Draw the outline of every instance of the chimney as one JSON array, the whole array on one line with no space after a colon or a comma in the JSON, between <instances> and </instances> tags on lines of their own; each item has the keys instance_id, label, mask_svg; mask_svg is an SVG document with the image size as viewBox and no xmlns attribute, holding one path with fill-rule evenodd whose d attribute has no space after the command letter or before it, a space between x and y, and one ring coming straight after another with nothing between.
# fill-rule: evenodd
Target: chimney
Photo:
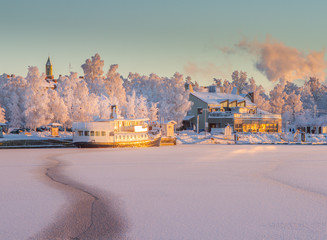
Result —
<instances>
[{"instance_id":1,"label":"chimney","mask_svg":"<svg viewBox=\"0 0 327 240\"><path fill-rule=\"evenodd\" d=\"M254 92L249 92L248 95L249 96L252 103L254 103Z\"/></svg>"},{"instance_id":2,"label":"chimney","mask_svg":"<svg viewBox=\"0 0 327 240\"><path fill-rule=\"evenodd\" d=\"M116 105L111 105L111 110L110 119L117 119L116 110Z\"/></svg>"},{"instance_id":3,"label":"chimney","mask_svg":"<svg viewBox=\"0 0 327 240\"><path fill-rule=\"evenodd\" d=\"M209 93L216 93L216 86L212 85L210 86L209 87Z\"/></svg>"}]
</instances>

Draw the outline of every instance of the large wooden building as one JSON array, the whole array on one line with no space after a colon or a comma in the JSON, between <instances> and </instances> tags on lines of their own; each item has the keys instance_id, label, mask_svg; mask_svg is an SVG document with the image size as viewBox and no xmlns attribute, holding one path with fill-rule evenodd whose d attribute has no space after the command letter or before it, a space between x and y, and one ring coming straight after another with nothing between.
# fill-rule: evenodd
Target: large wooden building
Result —
<instances>
[{"instance_id":1,"label":"large wooden building","mask_svg":"<svg viewBox=\"0 0 327 240\"><path fill-rule=\"evenodd\" d=\"M251 100L251 96L245 95L222 93L218 91L212 85L207 92L190 92L190 100L193 104L191 109L188 113L183 122L185 129L195 129L211 131L211 129L224 128L229 125L232 126L234 131L239 132L281 132L282 128L282 119L280 114L272 114L259 109L257 107Z\"/></svg>"}]
</instances>

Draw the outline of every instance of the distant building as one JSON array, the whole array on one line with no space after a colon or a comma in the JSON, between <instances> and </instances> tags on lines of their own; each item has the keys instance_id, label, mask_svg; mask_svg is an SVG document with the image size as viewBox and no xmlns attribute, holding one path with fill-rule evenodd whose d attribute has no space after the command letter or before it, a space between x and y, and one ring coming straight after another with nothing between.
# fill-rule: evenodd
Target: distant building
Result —
<instances>
[{"instance_id":1,"label":"distant building","mask_svg":"<svg viewBox=\"0 0 327 240\"><path fill-rule=\"evenodd\" d=\"M52 82L57 83L57 79L54 79L53 71L53 67L49 56L45 66L46 74L46 79L48 82Z\"/></svg>"},{"instance_id":2,"label":"distant building","mask_svg":"<svg viewBox=\"0 0 327 240\"><path fill-rule=\"evenodd\" d=\"M206 130L211 131L211 129L224 128L229 125L233 128L234 131L241 132L281 132L282 126L282 119L280 114L272 114L259 109L257 107L251 100L251 95L245 95L233 94L239 92L235 89L232 94L222 93L213 86L210 86L207 92L190 92L189 100L193 102L193 106L184 119L183 124L185 129L196 129L197 125L197 120L199 117L199 130Z\"/></svg>"},{"instance_id":3,"label":"distant building","mask_svg":"<svg viewBox=\"0 0 327 240\"><path fill-rule=\"evenodd\" d=\"M55 89L56 87L57 79L54 78L53 71L53 67L51 61L49 56L45 66L46 78L45 77L46 83L44 84L46 88L48 88Z\"/></svg>"}]
</instances>

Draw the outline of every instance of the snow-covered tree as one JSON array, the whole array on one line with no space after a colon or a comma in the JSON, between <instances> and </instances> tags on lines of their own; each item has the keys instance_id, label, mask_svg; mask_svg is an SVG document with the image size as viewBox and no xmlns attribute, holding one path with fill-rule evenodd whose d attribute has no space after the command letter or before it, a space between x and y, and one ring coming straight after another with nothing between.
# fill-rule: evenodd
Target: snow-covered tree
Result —
<instances>
[{"instance_id":1,"label":"snow-covered tree","mask_svg":"<svg viewBox=\"0 0 327 240\"><path fill-rule=\"evenodd\" d=\"M179 74L180 73L175 73L173 77L165 80L161 88L162 99L159 102L159 112L160 118L164 118L164 119L169 121L171 120L175 120L179 126L180 126L184 117L191 106L191 102L189 101L189 97L188 93L184 90L184 84L183 75Z\"/></svg>"},{"instance_id":2,"label":"snow-covered tree","mask_svg":"<svg viewBox=\"0 0 327 240\"><path fill-rule=\"evenodd\" d=\"M141 96L141 95L147 99L147 105L151 107L151 103L158 103L159 115L160 119L164 118L166 120L175 120L180 125L183 119L190 107L192 103L188 100L189 94L185 89L185 84L182 74L177 73L171 78L164 77L160 77L155 74L150 74L150 76L140 76L138 73L134 74L130 73L128 78L130 79L131 83L131 89L135 91L137 97Z\"/></svg>"},{"instance_id":3,"label":"snow-covered tree","mask_svg":"<svg viewBox=\"0 0 327 240\"><path fill-rule=\"evenodd\" d=\"M284 95L285 97L284 89L284 85L280 83L276 85L273 90L270 91L270 100L271 112L281 114L283 113L283 107L285 104Z\"/></svg>"},{"instance_id":4,"label":"snow-covered tree","mask_svg":"<svg viewBox=\"0 0 327 240\"><path fill-rule=\"evenodd\" d=\"M246 87L248 83L247 82L247 74L246 72L242 72L234 71L232 74L232 83L233 87L237 87L239 89L239 93L245 93Z\"/></svg>"},{"instance_id":5,"label":"snow-covered tree","mask_svg":"<svg viewBox=\"0 0 327 240\"><path fill-rule=\"evenodd\" d=\"M49 124L51 118L49 110L49 103L50 99L49 99L46 87L44 84L45 82L45 75L40 75L37 67L28 67L28 74L26 78L27 84L25 95L25 112L24 112L26 119L26 123L27 127L34 129L40 126Z\"/></svg>"},{"instance_id":6,"label":"snow-covered tree","mask_svg":"<svg viewBox=\"0 0 327 240\"><path fill-rule=\"evenodd\" d=\"M299 95L294 92L286 96L286 98L285 103L283 107L283 112L286 113L286 112L291 113L292 118L292 122L296 121L295 120L296 115L302 111L303 109L301 100L301 96Z\"/></svg>"},{"instance_id":7,"label":"snow-covered tree","mask_svg":"<svg viewBox=\"0 0 327 240\"><path fill-rule=\"evenodd\" d=\"M305 83L301 89L301 99L303 106L303 108L309 112L311 112L311 117L315 116L314 115L314 110L316 107L316 103L310 88L309 84Z\"/></svg>"},{"instance_id":8,"label":"snow-covered tree","mask_svg":"<svg viewBox=\"0 0 327 240\"><path fill-rule=\"evenodd\" d=\"M148 118L149 110L148 112L147 102L146 98L141 95L141 96L136 99L136 103L135 116L137 118Z\"/></svg>"},{"instance_id":9,"label":"snow-covered tree","mask_svg":"<svg viewBox=\"0 0 327 240\"><path fill-rule=\"evenodd\" d=\"M115 65L111 65L106 77L104 81L106 92L108 94L109 98L112 103L118 105L116 106L122 110L124 109L126 105L126 94L125 89L123 86L123 80L119 73L117 72L118 66L116 63ZM123 114L124 114L124 112L123 110Z\"/></svg>"},{"instance_id":10,"label":"snow-covered tree","mask_svg":"<svg viewBox=\"0 0 327 240\"><path fill-rule=\"evenodd\" d=\"M95 80L96 79L102 78L104 72L103 71L104 61L103 61L98 53L95 54L95 55L90 58L92 59L87 59L83 65L81 66L84 72L85 79L90 80L91 82Z\"/></svg>"},{"instance_id":11,"label":"snow-covered tree","mask_svg":"<svg viewBox=\"0 0 327 240\"><path fill-rule=\"evenodd\" d=\"M95 54L95 55L90 58L92 59L87 59L83 65L81 66L84 72L84 78L86 82L87 82L89 86L88 86L90 93L93 93L100 96L101 94L105 93L103 77L103 71L104 61L103 61L98 53Z\"/></svg>"},{"instance_id":12,"label":"snow-covered tree","mask_svg":"<svg viewBox=\"0 0 327 240\"><path fill-rule=\"evenodd\" d=\"M72 121L92 121L94 117L99 116L99 107L97 101L97 96L94 94L90 94L89 91L87 83L83 80L80 81L76 83L76 91L74 91L74 101L71 108L72 108Z\"/></svg>"},{"instance_id":13,"label":"snow-covered tree","mask_svg":"<svg viewBox=\"0 0 327 240\"><path fill-rule=\"evenodd\" d=\"M253 93L254 101L258 108L266 111L270 111L269 97L265 94L265 91L262 85L257 85L254 78L252 77L248 79L249 83L244 90L248 93L252 92Z\"/></svg>"},{"instance_id":14,"label":"snow-covered tree","mask_svg":"<svg viewBox=\"0 0 327 240\"><path fill-rule=\"evenodd\" d=\"M49 105L49 113L50 121L53 122L64 124L67 124L69 119L69 115L67 106L64 101L56 91L52 89L49 89L48 92L49 100L50 98Z\"/></svg>"},{"instance_id":15,"label":"snow-covered tree","mask_svg":"<svg viewBox=\"0 0 327 240\"><path fill-rule=\"evenodd\" d=\"M7 119L10 123L10 127L23 127L25 120L24 112L25 108L24 109L25 94L27 82L26 79L20 76L12 76L9 78L5 78L6 81L4 82L1 94L3 96L3 100L2 104L6 110Z\"/></svg>"},{"instance_id":16,"label":"snow-covered tree","mask_svg":"<svg viewBox=\"0 0 327 240\"><path fill-rule=\"evenodd\" d=\"M150 121L154 122L158 120L158 110L159 112L158 106L157 108L158 103L151 103L151 106L149 110L149 117Z\"/></svg>"},{"instance_id":17,"label":"snow-covered tree","mask_svg":"<svg viewBox=\"0 0 327 240\"><path fill-rule=\"evenodd\" d=\"M99 115L100 119L110 119L111 108L111 104L109 98L107 96L103 95L102 94L99 98Z\"/></svg>"},{"instance_id":18,"label":"snow-covered tree","mask_svg":"<svg viewBox=\"0 0 327 240\"><path fill-rule=\"evenodd\" d=\"M134 91L133 90L132 94L127 96L126 114L126 117L129 118L135 118L136 114L135 115L136 107L136 92Z\"/></svg>"},{"instance_id":19,"label":"snow-covered tree","mask_svg":"<svg viewBox=\"0 0 327 240\"><path fill-rule=\"evenodd\" d=\"M20 104L23 102L19 99L21 99L14 91L11 96L9 105L8 106L10 123L10 127L14 127L19 128L24 126L24 112L23 108L24 104Z\"/></svg>"},{"instance_id":20,"label":"snow-covered tree","mask_svg":"<svg viewBox=\"0 0 327 240\"><path fill-rule=\"evenodd\" d=\"M306 83L309 87L312 95L316 103L320 100L323 94L324 90L322 87L322 85L319 80L319 79L314 77L310 77L309 81L306 82Z\"/></svg>"}]
</instances>

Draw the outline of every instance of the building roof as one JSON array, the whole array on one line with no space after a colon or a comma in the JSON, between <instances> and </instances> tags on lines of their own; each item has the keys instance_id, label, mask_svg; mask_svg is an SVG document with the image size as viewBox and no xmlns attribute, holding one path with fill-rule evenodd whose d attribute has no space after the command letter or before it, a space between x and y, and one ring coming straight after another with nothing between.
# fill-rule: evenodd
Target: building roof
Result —
<instances>
[{"instance_id":1,"label":"building roof","mask_svg":"<svg viewBox=\"0 0 327 240\"><path fill-rule=\"evenodd\" d=\"M188 115L184 117L183 121L189 121L195 117L194 115Z\"/></svg>"},{"instance_id":2,"label":"building roof","mask_svg":"<svg viewBox=\"0 0 327 240\"><path fill-rule=\"evenodd\" d=\"M209 104L219 104L227 100L230 102L237 100L238 102L245 101L247 106L257 106L248 99L242 96L235 94L224 93L214 92L193 92L192 94L196 97Z\"/></svg>"},{"instance_id":3,"label":"building roof","mask_svg":"<svg viewBox=\"0 0 327 240\"><path fill-rule=\"evenodd\" d=\"M51 66L52 64L49 56L46 64L46 66Z\"/></svg>"}]
</instances>

